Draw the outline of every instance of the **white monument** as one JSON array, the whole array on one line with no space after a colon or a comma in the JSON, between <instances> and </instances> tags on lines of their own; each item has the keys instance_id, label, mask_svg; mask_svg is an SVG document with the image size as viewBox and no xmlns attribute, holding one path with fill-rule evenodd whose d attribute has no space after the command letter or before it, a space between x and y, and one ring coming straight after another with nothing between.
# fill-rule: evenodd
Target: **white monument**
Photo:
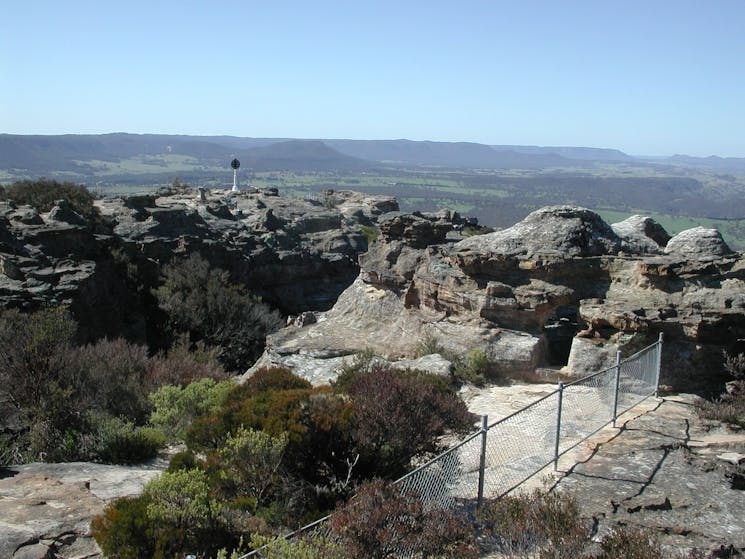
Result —
<instances>
[{"instance_id":1,"label":"white monument","mask_svg":"<svg viewBox=\"0 0 745 559\"><path fill-rule=\"evenodd\" d=\"M238 185L238 181L237 177L239 166L240 168L240 163L238 159L234 158L231 162L231 166L233 169L233 184L232 191L239 191Z\"/></svg>"}]
</instances>

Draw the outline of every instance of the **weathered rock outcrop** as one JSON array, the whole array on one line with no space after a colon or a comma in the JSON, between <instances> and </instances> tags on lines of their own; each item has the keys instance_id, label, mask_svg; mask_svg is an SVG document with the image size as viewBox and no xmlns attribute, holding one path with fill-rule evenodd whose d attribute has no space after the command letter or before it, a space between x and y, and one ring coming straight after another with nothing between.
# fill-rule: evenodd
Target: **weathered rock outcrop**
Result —
<instances>
[{"instance_id":1,"label":"weathered rock outcrop","mask_svg":"<svg viewBox=\"0 0 745 559\"><path fill-rule=\"evenodd\" d=\"M230 271L232 279L255 292L286 313L296 313L309 309L328 309L359 273L357 255L368 247L362 227L372 225L382 213L398 209L395 198L365 195L347 191L327 193L323 201L292 198L257 190L228 193L224 190L202 191L202 196L188 189L160 194L97 200L101 218L98 223L88 223L62 200L46 215L28 207L16 207L11 203L0 203L0 306L32 309L47 303L69 304L80 324L82 339L106 335L125 335L131 339L145 336L147 320L154 310L147 308L149 290L156 285L160 267L178 255L197 251L214 265Z\"/></svg>"},{"instance_id":2,"label":"weathered rock outcrop","mask_svg":"<svg viewBox=\"0 0 745 559\"><path fill-rule=\"evenodd\" d=\"M49 557L84 558L101 558L102 554L90 532L90 524L93 517L102 513L106 503L118 497L140 494L145 483L159 474L165 468L163 464L134 467L115 466L86 463L48 464L32 463L0 471L0 557L11 559L43 559Z\"/></svg>"},{"instance_id":3,"label":"weathered rock outcrop","mask_svg":"<svg viewBox=\"0 0 745 559\"><path fill-rule=\"evenodd\" d=\"M598 538L619 526L648 529L670 550L695 549L718 552L711 557L735 557L745 548L745 510L743 466L745 462L745 433L732 431L717 423L696 418L693 396L682 395L647 404L648 411L636 409L624 416L622 428L604 441L595 443L575 465L569 458L559 469L566 472L556 483L557 487L574 495L584 516L594 518Z\"/></svg>"},{"instance_id":4,"label":"weathered rock outcrop","mask_svg":"<svg viewBox=\"0 0 745 559\"><path fill-rule=\"evenodd\" d=\"M734 350L745 337L745 258L729 250L716 232L693 230L670 238L656 222L636 216L611 227L592 211L565 205L538 210L510 229L464 238L458 234L459 224L450 216L392 213L379 218L381 235L360 258L361 275L330 311L318 315L315 323L302 327L294 326L272 336L262 363L291 363L308 371L325 370L313 380L321 382L334 376L321 362L368 348L389 359L413 357L422 339L434 336L446 349L463 353L478 347L488 354L495 374L530 374L542 366L562 367L565 374L582 375L613 364L618 350L627 355L656 340L661 332L666 340L662 382L678 388L698 388L721 377L722 350Z\"/></svg>"}]
</instances>

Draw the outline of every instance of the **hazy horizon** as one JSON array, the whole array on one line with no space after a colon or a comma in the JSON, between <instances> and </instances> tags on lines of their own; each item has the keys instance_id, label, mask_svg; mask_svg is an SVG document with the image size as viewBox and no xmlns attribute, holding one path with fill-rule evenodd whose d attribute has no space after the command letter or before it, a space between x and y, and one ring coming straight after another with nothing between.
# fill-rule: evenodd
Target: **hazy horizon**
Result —
<instances>
[{"instance_id":1,"label":"hazy horizon","mask_svg":"<svg viewBox=\"0 0 745 559\"><path fill-rule=\"evenodd\" d=\"M583 1L560 3L546 1L508 2L379 2L372 5L351 3L233 2L183 4L170 1L94 5L78 0L65 3L34 0L6 5L2 22L0 68L6 86L0 89L0 132L33 135L124 133L314 139L399 139L473 142L491 145L570 146L618 149L630 155L655 156L675 155L745 157L745 75L738 70L745 53L740 28L745 18L745 3L736 0L632 2L612 4Z\"/></svg>"}]
</instances>

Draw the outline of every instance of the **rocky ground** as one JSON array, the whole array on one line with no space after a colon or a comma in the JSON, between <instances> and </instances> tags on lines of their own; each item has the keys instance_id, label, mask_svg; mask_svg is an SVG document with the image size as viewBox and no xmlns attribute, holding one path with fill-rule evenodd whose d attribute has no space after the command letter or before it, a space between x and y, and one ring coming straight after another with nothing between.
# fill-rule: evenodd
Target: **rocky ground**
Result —
<instances>
[{"instance_id":1,"label":"rocky ground","mask_svg":"<svg viewBox=\"0 0 745 559\"><path fill-rule=\"evenodd\" d=\"M48 464L38 463L15 466L0 471L0 557L4 559L45 559L52 558L75 559L101 558L100 550L90 534L90 523L93 517L101 513L106 503L117 497L140 494L146 482L159 474L165 466L164 462L155 462L147 466L131 467L83 463Z\"/></svg>"},{"instance_id":2,"label":"rocky ground","mask_svg":"<svg viewBox=\"0 0 745 559\"><path fill-rule=\"evenodd\" d=\"M728 549L731 545L742 554L745 547L745 431L731 429L718 423L698 420L693 404L695 398L687 394L650 400L625 415L619 429L609 429L589 442L579 453L560 460L560 476L553 485L558 489L568 491L577 496L582 513L594 517L598 536L617 525L650 528L670 548L711 550Z\"/></svg>"}]
</instances>

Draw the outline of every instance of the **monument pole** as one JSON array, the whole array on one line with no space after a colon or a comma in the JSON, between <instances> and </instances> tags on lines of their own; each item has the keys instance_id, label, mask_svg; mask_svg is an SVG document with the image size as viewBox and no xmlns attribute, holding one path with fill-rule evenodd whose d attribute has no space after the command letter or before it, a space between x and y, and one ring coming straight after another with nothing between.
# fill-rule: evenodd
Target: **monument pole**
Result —
<instances>
[{"instance_id":1,"label":"monument pole","mask_svg":"<svg viewBox=\"0 0 745 559\"><path fill-rule=\"evenodd\" d=\"M233 182L232 191L238 191L238 181L237 177L239 166L240 168L240 163L238 159L234 158L231 162L231 166L233 169Z\"/></svg>"}]
</instances>

